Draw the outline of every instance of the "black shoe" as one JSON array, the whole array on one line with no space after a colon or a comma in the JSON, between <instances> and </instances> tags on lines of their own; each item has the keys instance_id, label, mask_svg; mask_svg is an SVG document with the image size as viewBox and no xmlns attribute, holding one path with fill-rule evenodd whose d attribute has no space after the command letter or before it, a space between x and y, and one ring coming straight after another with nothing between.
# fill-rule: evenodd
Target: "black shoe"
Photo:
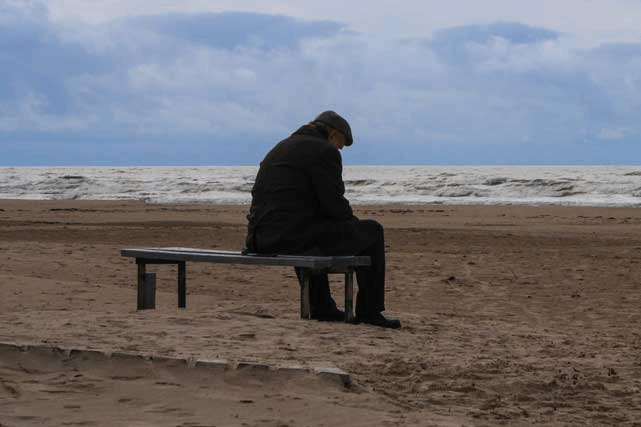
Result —
<instances>
[{"instance_id":1,"label":"black shoe","mask_svg":"<svg viewBox=\"0 0 641 427\"><path fill-rule=\"evenodd\" d=\"M389 319L384 317L382 313L377 313L369 315L357 315L355 319L355 323L363 323L381 327L386 328L397 329L401 327L401 322L397 319Z\"/></svg>"},{"instance_id":2,"label":"black shoe","mask_svg":"<svg viewBox=\"0 0 641 427\"><path fill-rule=\"evenodd\" d=\"M345 312L335 307L331 308L331 309L320 312L312 312L311 318L320 321L345 321Z\"/></svg>"}]
</instances>

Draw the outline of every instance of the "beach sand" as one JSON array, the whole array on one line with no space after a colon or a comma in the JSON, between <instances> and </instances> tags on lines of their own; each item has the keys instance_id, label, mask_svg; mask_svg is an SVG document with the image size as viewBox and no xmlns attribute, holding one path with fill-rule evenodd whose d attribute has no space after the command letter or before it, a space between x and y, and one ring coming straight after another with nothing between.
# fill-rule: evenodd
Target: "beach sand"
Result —
<instances>
[{"instance_id":1,"label":"beach sand","mask_svg":"<svg viewBox=\"0 0 641 427\"><path fill-rule=\"evenodd\" d=\"M171 426L300 426L369 425L392 426L478 426L641 425L641 209L609 208L486 206L355 206L357 216L379 220L385 227L387 251L386 314L404 322L401 330L299 319L299 290L292 268L187 263L187 309L177 309L176 275L174 266L148 266L157 275L156 310L136 311L136 267L133 259L120 257L122 247L177 246L240 250L244 241L247 206L183 205L150 205L138 202L96 201L0 201L0 341L28 345L51 346L187 359L221 359L233 364L248 362L267 365L270 373L233 369L221 372L136 361L69 360L0 346L0 425ZM278 375L275 366L336 367L351 375L351 388L313 375ZM332 290L341 306L342 276L332 276Z\"/></svg>"}]
</instances>

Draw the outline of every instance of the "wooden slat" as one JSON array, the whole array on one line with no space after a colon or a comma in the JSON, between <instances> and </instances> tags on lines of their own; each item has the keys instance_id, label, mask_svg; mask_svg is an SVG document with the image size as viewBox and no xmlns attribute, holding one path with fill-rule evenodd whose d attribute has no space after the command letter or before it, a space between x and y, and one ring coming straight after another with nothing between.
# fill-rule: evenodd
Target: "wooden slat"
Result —
<instances>
[{"instance_id":1,"label":"wooden slat","mask_svg":"<svg viewBox=\"0 0 641 427\"><path fill-rule=\"evenodd\" d=\"M274 265L304 267L313 269L334 268L353 266L369 266L371 262L368 256L309 256L281 255L267 256L250 254L244 255L240 252L187 248L171 248L130 248L121 250L121 256L149 259L147 260L188 261L223 263L230 263L264 265Z\"/></svg>"}]
</instances>

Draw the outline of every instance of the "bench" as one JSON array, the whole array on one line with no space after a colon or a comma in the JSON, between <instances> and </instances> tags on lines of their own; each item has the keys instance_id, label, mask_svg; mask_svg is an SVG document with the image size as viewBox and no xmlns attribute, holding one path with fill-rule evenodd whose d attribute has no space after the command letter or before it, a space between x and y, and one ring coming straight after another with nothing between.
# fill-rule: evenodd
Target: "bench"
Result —
<instances>
[{"instance_id":1,"label":"bench","mask_svg":"<svg viewBox=\"0 0 641 427\"><path fill-rule=\"evenodd\" d=\"M137 283L137 306L138 310L155 308L155 273L146 273L146 265L151 264L177 264L178 307L186 308L186 261L254 265L281 266L299 267L302 271L300 281L301 297L300 312L301 318L309 319L311 315L309 295L309 282L311 274L320 273L342 273L345 277L345 321L350 323L353 319L353 274L356 267L371 266L370 256L313 256L242 254L241 252L173 247L124 248L120 254L125 257L134 257L138 266Z\"/></svg>"}]
</instances>

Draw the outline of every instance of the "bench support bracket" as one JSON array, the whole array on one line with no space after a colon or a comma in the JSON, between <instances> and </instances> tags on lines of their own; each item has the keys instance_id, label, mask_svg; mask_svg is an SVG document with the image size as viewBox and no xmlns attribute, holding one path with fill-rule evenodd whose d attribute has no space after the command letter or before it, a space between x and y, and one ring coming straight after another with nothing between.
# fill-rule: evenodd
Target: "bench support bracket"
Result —
<instances>
[{"instance_id":1,"label":"bench support bracket","mask_svg":"<svg viewBox=\"0 0 641 427\"><path fill-rule=\"evenodd\" d=\"M174 261L150 259L140 258L136 258L136 262L138 267L137 282L137 310L150 309L155 309L155 303L156 281L155 273L146 273L146 264L173 264L177 265L178 308L186 308L186 261Z\"/></svg>"},{"instance_id":2,"label":"bench support bracket","mask_svg":"<svg viewBox=\"0 0 641 427\"><path fill-rule=\"evenodd\" d=\"M345 322L351 323L354 319L353 308L353 271L349 270L351 271L345 272Z\"/></svg>"},{"instance_id":3,"label":"bench support bracket","mask_svg":"<svg viewBox=\"0 0 641 427\"><path fill-rule=\"evenodd\" d=\"M300 297L301 304L300 309L300 317L303 319L311 319L311 314L309 288L310 279L313 270L306 268L301 268L300 289L301 292ZM353 276L354 272L351 268L346 270L336 271L329 271L329 273L343 273L345 277L345 322L351 323L354 319L353 308Z\"/></svg>"},{"instance_id":4,"label":"bench support bracket","mask_svg":"<svg viewBox=\"0 0 641 427\"><path fill-rule=\"evenodd\" d=\"M301 303L300 312L300 317L303 319L311 319L310 296L309 288L311 271L305 268L301 269L300 288L301 293L300 298Z\"/></svg>"}]
</instances>

